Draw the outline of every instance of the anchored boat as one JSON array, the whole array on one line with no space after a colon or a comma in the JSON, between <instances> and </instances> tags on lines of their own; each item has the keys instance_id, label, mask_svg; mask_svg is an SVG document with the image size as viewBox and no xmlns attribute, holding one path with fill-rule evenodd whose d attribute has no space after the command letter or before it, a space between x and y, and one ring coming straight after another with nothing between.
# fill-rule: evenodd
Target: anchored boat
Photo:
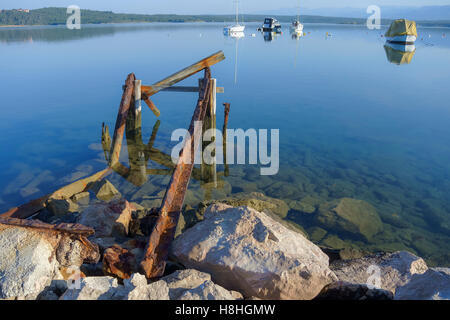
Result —
<instances>
[{"instance_id":1,"label":"anchored boat","mask_svg":"<svg viewBox=\"0 0 450 320\"><path fill-rule=\"evenodd\" d=\"M236 3L236 24L232 26L229 26L224 28L224 34L228 34L229 35L237 33L243 33L245 29L245 26L239 24L239 5L237 0Z\"/></svg>"},{"instance_id":2,"label":"anchored boat","mask_svg":"<svg viewBox=\"0 0 450 320\"><path fill-rule=\"evenodd\" d=\"M265 18L265 19L262 30L264 32L270 32L281 33L281 24L274 18Z\"/></svg>"},{"instance_id":3,"label":"anchored boat","mask_svg":"<svg viewBox=\"0 0 450 320\"><path fill-rule=\"evenodd\" d=\"M397 44L410 45L414 44L417 39L418 34L417 33L416 22L404 19L399 19L394 21L393 21L390 27L386 33L385 36L388 42L391 43Z\"/></svg>"},{"instance_id":4,"label":"anchored boat","mask_svg":"<svg viewBox=\"0 0 450 320\"><path fill-rule=\"evenodd\" d=\"M300 12L298 12L297 19L292 22L291 27L291 33L295 34L299 36L301 36L303 33L303 28L304 28L303 24L300 23ZM299 5L299 9L300 11L300 7Z\"/></svg>"}]
</instances>

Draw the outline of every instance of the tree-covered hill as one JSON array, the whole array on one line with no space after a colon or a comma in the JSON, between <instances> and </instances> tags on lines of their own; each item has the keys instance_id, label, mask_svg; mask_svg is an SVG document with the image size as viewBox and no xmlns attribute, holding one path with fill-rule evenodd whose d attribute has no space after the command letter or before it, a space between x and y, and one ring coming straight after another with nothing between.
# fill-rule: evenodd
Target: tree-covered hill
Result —
<instances>
[{"instance_id":1,"label":"tree-covered hill","mask_svg":"<svg viewBox=\"0 0 450 320\"><path fill-rule=\"evenodd\" d=\"M151 15L114 13L110 11L101 11L87 10L81 9L81 24L117 23L152 22L230 22L235 20L234 15L179 15L161 14ZM49 8L36 9L26 12L15 10L4 10L0 12L0 25L61 25L65 24L69 15L66 8L58 8L53 7ZM364 24L367 20L359 18L326 17L318 16L301 16L302 21L306 23L326 23L349 24ZM243 20L247 22L262 22L266 16L260 15L243 15ZM423 25L444 26L450 26L450 21L426 21L419 23ZM291 22L295 17L293 16L275 16L281 22ZM388 24L390 20L382 20L383 24Z\"/></svg>"}]
</instances>

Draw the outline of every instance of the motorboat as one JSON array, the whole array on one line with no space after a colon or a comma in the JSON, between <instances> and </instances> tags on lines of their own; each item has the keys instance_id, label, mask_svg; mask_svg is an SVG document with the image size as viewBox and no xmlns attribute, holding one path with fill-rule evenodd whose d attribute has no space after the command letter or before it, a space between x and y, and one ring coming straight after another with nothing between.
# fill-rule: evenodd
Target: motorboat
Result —
<instances>
[{"instance_id":1,"label":"motorboat","mask_svg":"<svg viewBox=\"0 0 450 320\"><path fill-rule=\"evenodd\" d=\"M264 23L262 29L263 32L270 32L281 33L281 24L274 18L265 18Z\"/></svg>"}]
</instances>

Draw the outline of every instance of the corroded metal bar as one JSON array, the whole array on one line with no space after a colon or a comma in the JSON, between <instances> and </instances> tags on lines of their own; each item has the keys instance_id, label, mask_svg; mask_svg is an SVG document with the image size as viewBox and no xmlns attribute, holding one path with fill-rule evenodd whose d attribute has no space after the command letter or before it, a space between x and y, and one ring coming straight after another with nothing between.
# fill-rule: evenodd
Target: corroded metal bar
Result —
<instances>
[{"instance_id":1,"label":"corroded metal bar","mask_svg":"<svg viewBox=\"0 0 450 320\"><path fill-rule=\"evenodd\" d=\"M157 118L158 117L160 116L160 112L158 108L156 106L145 93L141 95L144 101L150 109L154 114Z\"/></svg>"},{"instance_id":2,"label":"corroded metal bar","mask_svg":"<svg viewBox=\"0 0 450 320\"><path fill-rule=\"evenodd\" d=\"M89 237L95 233L94 229L85 226L80 224L75 224L61 223L57 225L53 225L42 222L38 220L28 220L12 218L6 218L0 217L0 225L16 227L35 229L39 231L46 232L55 232L75 235L80 236Z\"/></svg>"},{"instance_id":3,"label":"corroded metal bar","mask_svg":"<svg viewBox=\"0 0 450 320\"><path fill-rule=\"evenodd\" d=\"M134 92L135 79L135 75L132 73L128 75L126 80L124 94L123 92L122 98L117 117L116 122L113 139L109 165L112 166L117 162L118 162L122 145L125 126L126 120L130 107L134 102L133 96Z\"/></svg>"},{"instance_id":4,"label":"corroded metal bar","mask_svg":"<svg viewBox=\"0 0 450 320\"><path fill-rule=\"evenodd\" d=\"M220 51L216 53L170 76L156 83L151 86L142 86L142 92L146 94L149 97L164 89L168 88L185 79L206 68L208 68L215 64L219 63L225 59L224 52Z\"/></svg>"},{"instance_id":5,"label":"corroded metal bar","mask_svg":"<svg viewBox=\"0 0 450 320\"><path fill-rule=\"evenodd\" d=\"M223 137L223 155L224 171L224 175L225 177L229 176L229 167L227 163L226 157L227 153L226 153L227 127L230 109L230 103L223 103L224 107L224 121L222 133Z\"/></svg>"},{"instance_id":6,"label":"corroded metal bar","mask_svg":"<svg viewBox=\"0 0 450 320\"><path fill-rule=\"evenodd\" d=\"M200 96L189 127L189 135L186 137L184 146L180 154L177 165L165 194L157 222L151 234L141 266L147 278L153 278L163 276L170 245L173 239L186 192L194 164L195 153L199 145L201 130L194 130L195 122L200 121L204 119L211 95L210 91L211 89L210 80L211 76L209 68L206 68L204 77L200 92Z\"/></svg>"}]
</instances>

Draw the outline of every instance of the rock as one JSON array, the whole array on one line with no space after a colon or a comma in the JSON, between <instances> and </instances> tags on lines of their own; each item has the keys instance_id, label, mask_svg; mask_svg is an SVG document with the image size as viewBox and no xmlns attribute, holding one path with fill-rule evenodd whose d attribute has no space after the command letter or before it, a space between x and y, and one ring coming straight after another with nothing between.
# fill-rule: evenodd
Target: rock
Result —
<instances>
[{"instance_id":1,"label":"rock","mask_svg":"<svg viewBox=\"0 0 450 320\"><path fill-rule=\"evenodd\" d=\"M432 268L421 274L415 274L411 277L410 281L403 286L397 288L395 295L395 300L450 300L450 268Z\"/></svg>"},{"instance_id":2,"label":"rock","mask_svg":"<svg viewBox=\"0 0 450 320\"><path fill-rule=\"evenodd\" d=\"M347 198L343 198L336 201L325 203L319 206L318 212L316 217L317 221L321 224L328 230L344 231L363 236L365 239L369 240L383 229L383 224L374 207L368 203L362 200L358 200Z\"/></svg>"},{"instance_id":3,"label":"rock","mask_svg":"<svg viewBox=\"0 0 450 320\"><path fill-rule=\"evenodd\" d=\"M169 295L171 300L231 300L242 299L242 295L240 293L233 291L229 291L211 281L211 276L206 273L191 269L181 270L161 279L167 283L169 290Z\"/></svg>"},{"instance_id":4,"label":"rock","mask_svg":"<svg viewBox=\"0 0 450 320\"><path fill-rule=\"evenodd\" d=\"M125 286L125 290L129 290L132 288L124 297L125 300L169 300L169 289L165 281L161 280L148 284L146 279L144 275L139 274L135 274L129 279L124 282Z\"/></svg>"},{"instance_id":5,"label":"rock","mask_svg":"<svg viewBox=\"0 0 450 320\"><path fill-rule=\"evenodd\" d=\"M159 215L158 211L154 209L149 210L145 209L143 210L137 210L132 213L132 219L130 223L129 232L130 236L134 237L135 236L149 236L154 226Z\"/></svg>"},{"instance_id":6,"label":"rock","mask_svg":"<svg viewBox=\"0 0 450 320\"><path fill-rule=\"evenodd\" d=\"M371 287L371 288L364 284L357 284L339 281L330 284L324 287L320 293L314 300L393 300L393 296L392 292L385 290L375 288Z\"/></svg>"},{"instance_id":7,"label":"rock","mask_svg":"<svg viewBox=\"0 0 450 320\"><path fill-rule=\"evenodd\" d=\"M32 294L39 294L47 286L48 286L56 273L58 268L58 263L54 256L55 249L54 245L37 232L31 232L22 228L6 228L0 227L0 299L26 296Z\"/></svg>"},{"instance_id":8,"label":"rock","mask_svg":"<svg viewBox=\"0 0 450 320\"><path fill-rule=\"evenodd\" d=\"M214 281L228 290L234 290L240 292L247 297L253 296L265 299L313 299L325 285L337 279L328 267L328 257L316 246L299 233L290 230L267 215L248 207L240 207L236 208L223 204L214 204L209 207L205 213L205 219L178 237L172 244L172 254L181 263L187 267L210 273Z\"/></svg>"},{"instance_id":9,"label":"rock","mask_svg":"<svg viewBox=\"0 0 450 320\"><path fill-rule=\"evenodd\" d=\"M76 203L69 199L49 199L46 206L49 211L56 216L60 217L69 213L73 213L78 211L79 207Z\"/></svg>"},{"instance_id":10,"label":"rock","mask_svg":"<svg viewBox=\"0 0 450 320\"><path fill-rule=\"evenodd\" d=\"M18 227L0 226L0 298L7 298L33 296L37 297L53 280L61 276L59 269L67 268L78 269L84 261L94 262L99 259L98 247L92 246L85 246L81 241L71 238L66 234L61 233L45 232L35 229Z\"/></svg>"},{"instance_id":11,"label":"rock","mask_svg":"<svg viewBox=\"0 0 450 320\"><path fill-rule=\"evenodd\" d=\"M120 192L115 188L113 184L106 179L102 179L101 181L94 183L91 189L95 194L98 199L105 201L109 201L115 198L117 198L121 196Z\"/></svg>"},{"instance_id":12,"label":"rock","mask_svg":"<svg viewBox=\"0 0 450 320\"><path fill-rule=\"evenodd\" d=\"M100 237L123 236L128 235L130 222L132 217L132 211L135 209L124 199L117 199L119 200L114 200L108 203L103 202L92 204L80 213L78 220L78 223L94 228L95 232L95 237L102 238Z\"/></svg>"},{"instance_id":13,"label":"rock","mask_svg":"<svg viewBox=\"0 0 450 320\"><path fill-rule=\"evenodd\" d=\"M103 257L103 270L106 275L116 276L121 279L128 279L135 272L137 268L136 261L134 254L123 248L118 245L114 245L105 251Z\"/></svg>"},{"instance_id":14,"label":"rock","mask_svg":"<svg viewBox=\"0 0 450 320\"><path fill-rule=\"evenodd\" d=\"M82 278L79 283L80 287L78 288L69 288L60 298L60 300L110 300L115 299L119 286L116 278L110 277L89 277L87 278Z\"/></svg>"},{"instance_id":15,"label":"rock","mask_svg":"<svg viewBox=\"0 0 450 320\"><path fill-rule=\"evenodd\" d=\"M89 192L80 192L82 193L75 194L71 199L78 204L83 205L88 205L90 200L90 196Z\"/></svg>"},{"instance_id":16,"label":"rock","mask_svg":"<svg viewBox=\"0 0 450 320\"><path fill-rule=\"evenodd\" d=\"M395 294L397 288L404 285L409 282L414 274L423 274L428 268L424 260L406 251L401 251L393 253L380 253L358 259L350 260L340 260L333 262L330 266L340 281L362 284L367 284L378 285L379 288L390 291ZM379 282L377 279L377 268L379 268Z\"/></svg>"}]
</instances>

